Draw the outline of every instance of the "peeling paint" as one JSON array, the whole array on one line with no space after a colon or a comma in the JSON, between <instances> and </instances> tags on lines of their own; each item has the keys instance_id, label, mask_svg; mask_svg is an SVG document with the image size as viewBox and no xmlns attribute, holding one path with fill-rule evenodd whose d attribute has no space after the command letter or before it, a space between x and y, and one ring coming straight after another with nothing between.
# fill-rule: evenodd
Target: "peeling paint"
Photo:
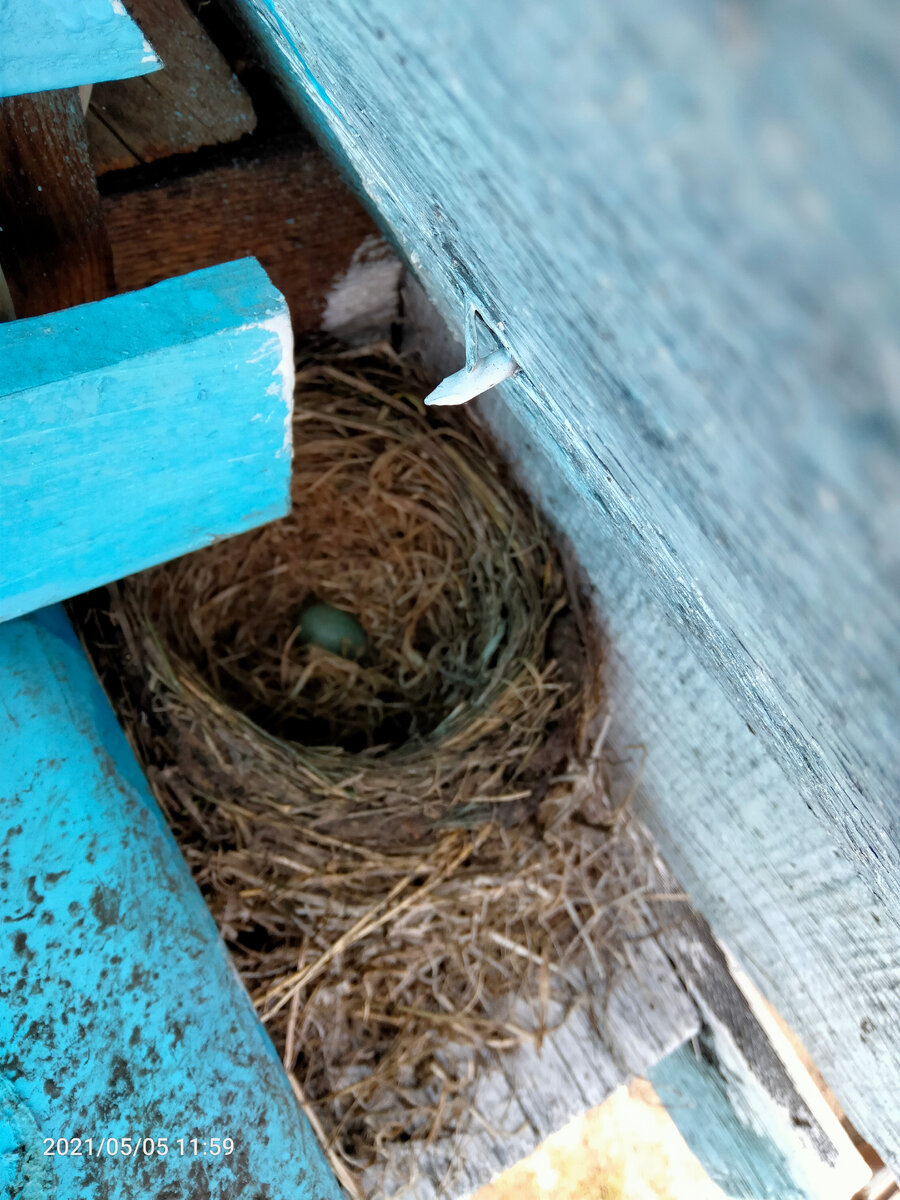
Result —
<instances>
[{"instance_id":1,"label":"peeling paint","mask_svg":"<svg viewBox=\"0 0 900 1200\"><path fill-rule=\"evenodd\" d=\"M326 306L322 318L322 329L347 341L363 341L374 335L387 336L392 322L398 317L399 288L402 276L402 265L388 244L381 237L367 236L355 251L349 267L334 280L326 298Z\"/></svg>"}]
</instances>

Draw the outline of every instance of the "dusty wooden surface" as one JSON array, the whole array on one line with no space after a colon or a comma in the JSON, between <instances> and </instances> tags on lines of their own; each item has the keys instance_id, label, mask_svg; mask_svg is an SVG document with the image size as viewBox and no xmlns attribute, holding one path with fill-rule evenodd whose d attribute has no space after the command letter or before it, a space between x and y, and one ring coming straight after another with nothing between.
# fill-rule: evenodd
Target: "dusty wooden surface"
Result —
<instances>
[{"instance_id":1,"label":"dusty wooden surface","mask_svg":"<svg viewBox=\"0 0 900 1200\"><path fill-rule=\"evenodd\" d=\"M17 317L28 317L102 298L113 288L112 259L95 178L85 139L84 118L77 88L0 100L0 263Z\"/></svg>"},{"instance_id":2,"label":"dusty wooden surface","mask_svg":"<svg viewBox=\"0 0 900 1200\"><path fill-rule=\"evenodd\" d=\"M232 71L184 0L129 0L130 11L163 62L163 69L153 75L99 84L93 90L86 123L96 174L148 162L177 153L187 153L206 145L234 141L253 130L256 124L252 103Z\"/></svg>"},{"instance_id":3,"label":"dusty wooden surface","mask_svg":"<svg viewBox=\"0 0 900 1200\"><path fill-rule=\"evenodd\" d=\"M731 1200L710 1178L679 1134L677 1128L648 1081L635 1079L627 1088L620 1088L597 1108L578 1117L526 1159L503 1173L495 1182L478 1191L470 1200ZM832 1197L828 1200L849 1200L849 1197Z\"/></svg>"},{"instance_id":4,"label":"dusty wooden surface","mask_svg":"<svg viewBox=\"0 0 900 1200\"><path fill-rule=\"evenodd\" d=\"M655 908L663 931L658 938L634 943L627 968L620 973L598 1035L584 1011L577 1012L538 1049L530 1046L496 1057L478 1082L470 1127L454 1138L439 1139L424 1148L395 1145L388 1167L367 1174L368 1194L406 1200L464 1197L493 1181L576 1118L598 1106L635 1075L647 1074L660 1092L674 1122L724 1195L754 1200L849 1200L871 1173L819 1093L796 1073L793 1058L776 1050L702 918L681 902ZM675 883L664 869L656 881L664 888Z\"/></svg>"},{"instance_id":5,"label":"dusty wooden surface","mask_svg":"<svg viewBox=\"0 0 900 1200\"><path fill-rule=\"evenodd\" d=\"M753 986L734 971L723 948L717 943L706 922L693 911L671 912L671 905L657 906L662 945L697 1008L702 1024L698 1037L649 1069L647 1075L688 1143L727 1196L749 1200L800 1200L807 1197L841 1197L848 1200L868 1179L871 1173L799 1058L783 1036L773 1043L773 1026L755 1006L748 992ZM678 888L673 876L660 864L657 883L662 892Z\"/></svg>"},{"instance_id":6,"label":"dusty wooden surface","mask_svg":"<svg viewBox=\"0 0 900 1200\"><path fill-rule=\"evenodd\" d=\"M644 763L635 804L679 879L770 1000L798 1031L817 1065L858 1123L878 1122L890 1129L896 1117L898 1062L891 1013L896 1012L900 943L878 900L837 845L835 831L816 816L723 693L721 684L699 665L681 630L661 612L634 571L629 549L620 545L613 530L582 515L574 492L560 471L554 471L509 409L489 399L481 411L519 461L522 477L535 483L552 516L572 539L594 585L597 606L608 635L609 688L617 717L610 746L632 779Z\"/></svg>"},{"instance_id":7,"label":"dusty wooden surface","mask_svg":"<svg viewBox=\"0 0 900 1200\"><path fill-rule=\"evenodd\" d=\"M414 0L240 1L290 93L349 167L445 315L458 329L466 302L474 302L523 368L501 393L519 429L518 446L540 449L539 469L558 491L560 524L578 531L618 642L621 700L632 735L651 751L644 808L679 876L810 1047L851 1117L883 1152L900 1162L900 1024L896 1019L900 930L900 836L897 725L900 644L897 306L894 286L900 254L894 198L900 189L900 139L894 101L900 58L900 22L876 0L725 8L694 3L534 5L468 2L423 13Z\"/></svg>"},{"instance_id":8,"label":"dusty wooden surface","mask_svg":"<svg viewBox=\"0 0 900 1200\"><path fill-rule=\"evenodd\" d=\"M220 166L121 193L105 195L103 206L112 245L118 288L126 291L231 258L254 254L288 302L295 333L314 332L326 325L330 294L336 290L332 314L342 286L353 267L380 260L396 281L391 308L396 311L399 298L399 267L389 254L371 218L351 194L325 157L301 138L287 138L261 150L235 156ZM373 304L383 309L391 295L390 281L381 274Z\"/></svg>"}]
</instances>

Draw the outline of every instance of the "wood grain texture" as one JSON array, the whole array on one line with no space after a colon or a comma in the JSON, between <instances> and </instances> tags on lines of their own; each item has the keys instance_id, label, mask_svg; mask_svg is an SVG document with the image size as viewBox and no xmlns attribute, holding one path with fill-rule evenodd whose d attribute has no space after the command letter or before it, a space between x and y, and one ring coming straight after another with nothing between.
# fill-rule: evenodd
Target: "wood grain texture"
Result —
<instances>
[{"instance_id":1,"label":"wood grain texture","mask_svg":"<svg viewBox=\"0 0 900 1200\"><path fill-rule=\"evenodd\" d=\"M163 180L155 185L106 196L103 201L119 289L130 290L229 258L255 255L287 300L296 335L318 331L326 325L340 333L340 292L353 268L392 261L394 278L399 285L399 265L389 252L372 220L322 153L298 139L285 139L261 151L237 155L224 164L181 178ZM371 309L370 325L386 325L398 309L399 293L388 286L377 289L370 302L357 300L357 311ZM345 293L344 318L352 308Z\"/></svg>"},{"instance_id":2,"label":"wood grain texture","mask_svg":"<svg viewBox=\"0 0 900 1200\"><path fill-rule=\"evenodd\" d=\"M97 174L129 166L134 161L145 163L177 153L187 153L208 145L233 141L255 129L256 119L251 101L226 62L184 0L129 0L131 11L163 62L163 70L153 75L100 84L93 91L87 120L89 141Z\"/></svg>"},{"instance_id":3,"label":"wood grain texture","mask_svg":"<svg viewBox=\"0 0 900 1200\"><path fill-rule=\"evenodd\" d=\"M817 1200L825 1196L850 1197L869 1180L871 1172L787 1040L781 1034L773 1044L773 1021L763 1019L748 994L753 985L733 967L700 914L659 905L660 942L700 1015L702 1027L698 1038L649 1070L648 1076L685 1138L726 1195L749 1200ZM659 892L677 892L678 882L660 862L656 873Z\"/></svg>"},{"instance_id":4,"label":"wood grain texture","mask_svg":"<svg viewBox=\"0 0 900 1200\"><path fill-rule=\"evenodd\" d=\"M411 1159L408 1146L396 1145L387 1166L367 1172L366 1187L393 1200L457 1200L493 1180L576 1116L596 1107L633 1075L648 1075L699 1160L727 1195L752 1200L820 1200L824 1197L850 1197L871 1173L821 1096L809 1095L772 1044L703 919L682 902L657 905L661 936L635 944L614 985L600 1037L583 1010L551 1033L540 1050L528 1046L493 1057L478 1082L470 1127L453 1138L438 1139ZM647 855L655 859L658 894L678 895L681 888L659 860L648 836L635 828Z\"/></svg>"},{"instance_id":5,"label":"wood grain texture","mask_svg":"<svg viewBox=\"0 0 900 1200\"><path fill-rule=\"evenodd\" d=\"M89 107L85 117L86 132L92 164L96 175L113 170L125 170L140 164L138 159L105 124L104 125Z\"/></svg>"},{"instance_id":6,"label":"wood grain texture","mask_svg":"<svg viewBox=\"0 0 900 1200\"><path fill-rule=\"evenodd\" d=\"M610 754L623 763L620 787L632 782L644 761L634 808L646 820L666 860L721 939L734 951L767 997L793 1026L855 1123L870 1132L879 1128L886 1145L896 1144L898 1060L896 1008L900 977L900 937L875 889L860 876L835 827L819 819L723 690L722 682L698 663L693 645L675 619L659 607L613 527L594 521L570 482L548 457L514 409L494 396L482 402L481 413L574 549L592 582L598 615L606 631L608 689L615 716ZM734 1011L730 1021L738 1027L741 1015ZM643 747L645 759L635 755L635 745ZM699 959L708 968L708 953Z\"/></svg>"},{"instance_id":7,"label":"wood grain texture","mask_svg":"<svg viewBox=\"0 0 900 1200\"><path fill-rule=\"evenodd\" d=\"M837 864L812 815L786 788L773 763L761 763L757 742L723 698L720 686L698 669L679 631L660 617L609 530L597 531L561 472L555 471L515 412L491 392L476 410L571 546L593 582L598 618L606 632L609 695L615 718L610 741L623 792L637 782L635 745L647 752L634 806L653 823L670 857L685 872L696 901L716 914L729 943L752 947L754 975L764 971L764 993L786 1011L802 1013L816 1039L816 1052L838 1079L861 1064L880 1073L872 1082L887 1109L895 1065L883 1062L884 1039L858 1058L860 1004L885 1012L898 979L892 970L854 995L856 966L841 959L840 947L853 936L880 961L895 962L900 948L893 933L880 930L880 917L846 865ZM774 1046L705 921L694 911L660 905L661 943L702 1020L706 1061L688 1047L658 1067L675 1121L723 1187L765 1188L775 1196L850 1195L863 1180L858 1156L833 1118L790 1071L791 1050ZM420 358L437 377L457 368L464 352L411 278L404 287L405 352ZM648 841L647 853L657 858L659 892L677 893L681 888ZM815 910L820 927L808 944L809 922L803 904ZM796 844L785 844L783 824L795 830ZM733 861L742 861L740 876L732 881L728 873ZM723 804L718 780L727 778L728 806ZM781 961L781 944L789 946L791 961ZM835 923L834 910L846 909L846 919ZM798 883L809 872L802 894L795 895ZM827 888L815 881L826 870Z\"/></svg>"},{"instance_id":8,"label":"wood grain texture","mask_svg":"<svg viewBox=\"0 0 900 1200\"><path fill-rule=\"evenodd\" d=\"M0 1026L5 1030L0 1055L0 1195L18 1200L125 1200L149 1196L178 1200L242 1200L261 1195L302 1200L339 1200L340 1191L303 1116L299 1113L280 1063L230 962L229 956L98 682L60 606L0 626L0 793L4 798L0 829ZM130 1156L98 1153L104 1137L168 1139L169 1153ZM44 1138L93 1138L93 1153L44 1155ZM234 1138L234 1154L210 1156L210 1136ZM199 1157L179 1154L177 1139L201 1138Z\"/></svg>"},{"instance_id":9,"label":"wood grain texture","mask_svg":"<svg viewBox=\"0 0 900 1200\"><path fill-rule=\"evenodd\" d=\"M72 87L110 79L121 79L156 71L162 64L120 0L7 0L2 0L0 9L0 98Z\"/></svg>"},{"instance_id":10,"label":"wood grain texture","mask_svg":"<svg viewBox=\"0 0 900 1200\"><path fill-rule=\"evenodd\" d=\"M112 257L93 169L87 149L83 112L77 88L0 100L0 263L17 317L28 317L103 298L113 290Z\"/></svg>"},{"instance_id":11,"label":"wood grain texture","mask_svg":"<svg viewBox=\"0 0 900 1200\"><path fill-rule=\"evenodd\" d=\"M289 509L293 375L292 341L287 306L253 259L223 265L148 289L39 318L0 324L0 458L4 481L0 497L0 621L22 614L284 515Z\"/></svg>"},{"instance_id":12,"label":"wood grain texture","mask_svg":"<svg viewBox=\"0 0 900 1200\"><path fill-rule=\"evenodd\" d=\"M368 1190L395 1200L454 1200L467 1196L517 1162L576 1115L599 1104L633 1074L641 1074L699 1031L698 1013L661 948L650 940L635 946L630 963L612 988L601 1039L582 1009L546 1038L541 1050L528 1046L493 1056L478 1078L469 1128L455 1137L438 1139L425 1147L395 1144L386 1166L368 1171L364 1181Z\"/></svg>"},{"instance_id":13,"label":"wood grain texture","mask_svg":"<svg viewBox=\"0 0 900 1200\"><path fill-rule=\"evenodd\" d=\"M735 1112L726 1076L716 1058L714 1048L704 1035L693 1044L681 1047L650 1071L648 1077L660 1100L672 1117L688 1145L729 1200L810 1200L814 1197L848 1195L852 1193L799 1191L787 1162L780 1158L775 1145L761 1130Z\"/></svg>"},{"instance_id":14,"label":"wood grain texture","mask_svg":"<svg viewBox=\"0 0 900 1200\"><path fill-rule=\"evenodd\" d=\"M900 26L878 2L749 6L590 4L419 5L410 0L300 4L298 0L239 0L289 91L350 169L447 318L459 329L466 302L474 301L524 369L501 393L553 474L570 484L568 522L616 556L591 562L604 591L628 600L651 648L626 667L641 696L638 734L657 754L652 790L654 827L680 876L744 960L766 977L851 1115L881 1151L900 1163L896 978L900 902L898 704L898 351L894 284L900 255L892 196L900 191L900 151L893 99L900 56ZM647 691L654 654L675 672L662 691Z\"/></svg>"}]
</instances>

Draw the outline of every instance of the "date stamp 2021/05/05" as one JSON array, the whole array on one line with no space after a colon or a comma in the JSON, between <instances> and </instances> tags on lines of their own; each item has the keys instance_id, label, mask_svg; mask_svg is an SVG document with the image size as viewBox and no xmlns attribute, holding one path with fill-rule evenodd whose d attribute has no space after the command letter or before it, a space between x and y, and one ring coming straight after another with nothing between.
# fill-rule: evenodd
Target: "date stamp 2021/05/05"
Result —
<instances>
[{"instance_id":1,"label":"date stamp 2021/05/05","mask_svg":"<svg viewBox=\"0 0 900 1200\"><path fill-rule=\"evenodd\" d=\"M220 1136L162 1137L140 1136L126 1136L120 1137L105 1135L100 1137L43 1138L43 1155L102 1157L133 1159L139 1157L203 1157L207 1158L228 1157L234 1153L235 1143L233 1138Z\"/></svg>"}]
</instances>

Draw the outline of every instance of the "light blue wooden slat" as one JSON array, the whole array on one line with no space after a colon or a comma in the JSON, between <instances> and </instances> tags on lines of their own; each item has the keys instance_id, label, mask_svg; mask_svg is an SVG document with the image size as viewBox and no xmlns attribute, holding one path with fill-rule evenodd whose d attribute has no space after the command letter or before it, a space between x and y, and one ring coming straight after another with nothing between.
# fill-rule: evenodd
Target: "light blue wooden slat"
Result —
<instances>
[{"instance_id":1,"label":"light blue wooden slat","mask_svg":"<svg viewBox=\"0 0 900 1200\"><path fill-rule=\"evenodd\" d=\"M602 593L630 598L645 637L630 637L624 669L632 740L654 742L645 810L689 887L824 1065L839 1097L868 1137L900 1164L900 1027L894 1017L900 899L897 723L900 646L898 396L900 138L896 106L900 29L893 7L876 1L720 6L701 1L548 5L524 0L422 6L417 0L240 0L287 88L348 168L448 320L459 330L466 303L473 300L524 369L500 390L519 432L510 440L563 485L559 521L596 549L590 567Z\"/></svg>"},{"instance_id":2,"label":"light blue wooden slat","mask_svg":"<svg viewBox=\"0 0 900 1200\"><path fill-rule=\"evenodd\" d=\"M158 284L154 287L43 317L0 325L0 620L16 616L285 514L289 507L293 370L291 329L286 304L255 259L244 259Z\"/></svg>"},{"instance_id":3,"label":"light blue wooden slat","mask_svg":"<svg viewBox=\"0 0 900 1200\"><path fill-rule=\"evenodd\" d=\"M158 70L162 64L120 0L3 0L0 4L0 97L50 90L142 75Z\"/></svg>"},{"instance_id":4,"label":"light blue wooden slat","mask_svg":"<svg viewBox=\"0 0 900 1200\"><path fill-rule=\"evenodd\" d=\"M756 1128L733 1109L726 1083L711 1053L705 1058L699 1042L684 1045L649 1070L648 1078L690 1148L728 1200L808 1200L812 1193L799 1187L787 1162L763 1129Z\"/></svg>"},{"instance_id":5,"label":"light blue wooden slat","mask_svg":"<svg viewBox=\"0 0 900 1200\"><path fill-rule=\"evenodd\" d=\"M302 1200L338 1200L340 1192L295 1101L288 1080L217 935L215 925L148 790L122 732L60 607L52 607L0 627L0 964L0 1199L119 1200L167 1196L168 1200L247 1200L256 1196ZM168 1137L169 1155L139 1155L128 1161L98 1153L101 1137ZM45 1138L94 1138L93 1154L43 1156ZM236 1151L229 1158L210 1156L210 1137L233 1137ZM206 1140L197 1156L179 1153L178 1138Z\"/></svg>"}]
</instances>

